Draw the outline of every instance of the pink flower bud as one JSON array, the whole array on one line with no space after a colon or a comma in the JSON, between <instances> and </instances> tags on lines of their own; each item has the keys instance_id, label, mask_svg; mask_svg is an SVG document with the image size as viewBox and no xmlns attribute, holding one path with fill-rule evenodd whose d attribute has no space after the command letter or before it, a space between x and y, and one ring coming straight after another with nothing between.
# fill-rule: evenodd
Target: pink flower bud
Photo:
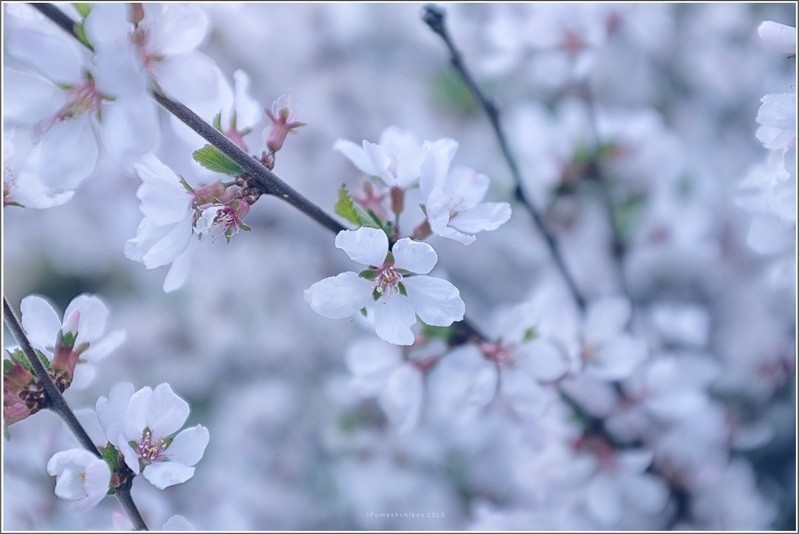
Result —
<instances>
[{"instance_id":1,"label":"pink flower bud","mask_svg":"<svg viewBox=\"0 0 799 534\"><path fill-rule=\"evenodd\" d=\"M290 109L290 103L288 97L284 95L274 102L271 111L265 108L265 112L272 122L266 143L267 147L271 153L279 151L282 147L288 133L295 129L305 125L305 123L296 120L296 117Z\"/></svg>"},{"instance_id":2,"label":"pink flower bud","mask_svg":"<svg viewBox=\"0 0 799 534\"><path fill-rule=\"evenodd\" d=\"M227 190L220 180L219 181L208 185L194 189L193 193L195 206L199 208L206 205L220 203Z\"/></svg>"},{"instance_id":3,"label":"pink flower bud","mask_svg":"<svg viewBox=\"0 0 799 534\"><path fill-rule=\"evenodd\" d=\"M61 330L65 334L70 332L77 335L80 321L80 312L78 309L74 309L64 321Z\"/></svg>"}]
</instances>

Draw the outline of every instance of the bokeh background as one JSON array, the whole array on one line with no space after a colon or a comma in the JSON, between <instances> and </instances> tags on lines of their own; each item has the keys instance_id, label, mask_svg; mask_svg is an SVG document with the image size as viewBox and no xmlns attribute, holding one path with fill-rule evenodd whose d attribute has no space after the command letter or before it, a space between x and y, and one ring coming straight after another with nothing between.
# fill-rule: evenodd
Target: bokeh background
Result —
<instances>
[{"instance_id":1,"label":"bokeh background","mask_svg":"<svg viewBox=\"0 0 799 534\"><path fill-rule=\"evenodd\" d=\"M446 4L450 31L480 83L499 105L528 190L558 237L579 286L590 299L620 291L608 245L609 235L597 191L569 170L591 139L585 106L574 77L586 72L599 118L599 137L632 149L610 163L628 249L624 272L646 332L657 332L659 346L708 354L721 370L707 392L714 406L748 425L753 446L722 446L735 470L723 469L706 491L692 494L675 522L671 512L643 522L621 522L616 528L794 529L795 518L795 248L778 254L757 254L746 241L752 215L737 204L743 179L768 153L755 136L761 96L795 90L795 62L768 48L756 37L759 23L771 20L795 26L794 4L622 4L591 12L588 5ZM166 382L191 405L190 423L209 427L211 442L191 481L161 492L137 479L132 492L153 529L174 513L183 515L199 529L574 529L566 519L548 516L543 502L530 497L541 467L519 452L520 430L488 413L467 428L453 429L431 420L403 435L390 425L374 400L358 396L343 357L351 341L375 335L356 322L330 320L316 315L303 300L303 290L320 279L352 268L327 231L277 199L262 197L246 218L253 231L201 246L184 287L168 295L161 290L165 269L147 270L123 256L124 241L134 236L141 217L135 192L141 181L104 161L67 204L46 210L3 209L3 290L15 307L26 294L42 294L62 309L81 292L97 293L111 309L110 328L125 328L127 343L98 365L97 379L87 390L66 392L73 407L90 407L119 380L150 387ZM198 4L212 23L202 49L229 77L240 68L252 77L251 93L265 106L288 92L304 126L277 155L276 174L330 213L339 185L358 186L358 171L331 147L338 138L375 141L390 124L413 131L420 139L454 138L461 144L454 161L492 177L488 200L512 202L512 180L485 117L449 66L444 45L420 19L422 4ZM440 269L461 291L471 320L488 325L498 309L521 302L544 286L560 283L541 240L524 211L515 205L511 221L467 247L434 237ZM5 529L107 529L122 526L113 498L78 516L55 496L45 461L69 440L54 414L42 413L11 427L11 439L3 443L3 519ZM587 32L611 20L616 28L578 68L564 51L532 52L526 43L541 21ZM206 179L191 162L191 151L164 114L158 156L196 184ZM679 440L686 446L706 438L702 423L683 425ZM369 517L377 512L433 512L444 517Z\"/></svg>"}]
</instances>

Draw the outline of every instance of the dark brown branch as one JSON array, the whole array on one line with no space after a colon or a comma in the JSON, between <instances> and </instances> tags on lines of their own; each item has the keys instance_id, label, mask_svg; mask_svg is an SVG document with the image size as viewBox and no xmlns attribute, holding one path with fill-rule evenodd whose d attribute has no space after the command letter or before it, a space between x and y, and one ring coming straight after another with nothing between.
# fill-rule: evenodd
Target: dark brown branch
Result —
<instances>
[{"instance_id":1,"label":"dark brown branch","mask_svg":"<svg viewBox=\"0 0 799 534\"><path fill-rule=\"evenodd\" d=\"M5 323L20 346L30 364L39 383L43 385L47 399L47 406L63 420L79 442L82 447L99 457L102 456L50 377L48 372L36 354L14 311L4 294L3 299L3 309ZM128 489L120 489L115 492L116 496L136 530L148 530L143 519L131 497Z\"/></svg>"},{"instance_id":2,"label":"dark brown branch","mask_svg":"<svg viewBox=\"0 0 799 534\"><path fill-rule=\"evenodd\" d=\"M499 119L499 112L495 104L484 95L476 83L463 61L461 54L455 46L446 27L444 10L432 5L428 5L423 8L422 18L427 25L443 40L449 51L451 63L482 107L490 122L504 157L510 169L515 185L514 196L530 215L537 229L542 236L561 275L566 283L575 303L582 312L585 308L585 301L564 261L557 242L547 227L541 215L530 199L527 198L522 185L522 177L515 159L511 153Z\"/></svg>"}]
</instances>

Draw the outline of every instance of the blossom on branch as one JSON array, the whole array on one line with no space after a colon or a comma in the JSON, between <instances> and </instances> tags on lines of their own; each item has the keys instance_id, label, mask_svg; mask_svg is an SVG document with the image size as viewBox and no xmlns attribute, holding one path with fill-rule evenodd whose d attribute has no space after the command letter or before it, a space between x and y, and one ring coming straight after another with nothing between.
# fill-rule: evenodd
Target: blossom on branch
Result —
<instances>
[{"instance_id":1,"label":"blossom on branch","mask_svg":"<svg viewBox=\"0 0 799 534\"><path fill-rule=\"evenodd\" d=\"M449 281L427 276L437 262L437 254L429 245L406 238L400 239L390 252L388 238L382 230L364 227L354 231L346 230L339 232L335 240L336 247L344 250L351 259L370 267L360 273L348 272L317 282L305 291L305 299L317 313L329 318L347 318L364 309L373 319L377 335L387 342L400 345L411 345L415 341L411 328L416 322L416 316L429 325L446 327L463 318L465 307L458 290Z\"/></svg>"},{"instance_id":2,"label":"blossom on branch","mask_svg":"<svg viewBox=\"0 0 799 534\"><path fill-rule=\"evenodd\" d=\"M56 481L55 492L58 497L68 500L75 501L71 506L72 511L79 512L87 511L97 505L108 492L111 479L111 471L109 465L102 459L84 449L71 449L66 451L59 452L52 456L47 464L47 470L50 475L57 477Z\"/></svg>"}]
</instances>

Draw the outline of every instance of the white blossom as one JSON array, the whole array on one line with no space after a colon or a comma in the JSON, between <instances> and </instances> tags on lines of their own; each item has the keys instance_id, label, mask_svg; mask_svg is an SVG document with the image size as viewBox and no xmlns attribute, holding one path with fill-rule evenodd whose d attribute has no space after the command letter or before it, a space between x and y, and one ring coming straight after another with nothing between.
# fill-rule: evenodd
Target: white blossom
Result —
<instances>
[{"instance_id":1,"label":"white blossom","mask_svg":"<svg viewBox=\"0 0 799 534\"><path fill-rule=\"evenodd\" d=\"M336 237L336 247L344 250L351 259L371 268L363 273L347 272L317 282L304 292L305 299L318 314L331 318L348 318L364 308L373 315L376 332L381 339L393 344L410 345L415 341L411 328L416 322L416 316L429 325L446 327L463 318L465 307L457 289L449 281L427 276L437 262L437 255L430 245L404 238L396 242L389 257L388 238L382 230L364 227L353 231L344 229Z\"/></svg>"},{"instance_id":2,"label":"white blossom","mask_svg":"<svg viewBox=\"0 0 799 534\"><path fill-rule=\"evenodd\" d=\"M90 509L97 505L108 492L111 479L111 471L108 464L102 459L84 449L71 449L66 451L59 452L52 456L47 464L47 470L50 475L57 477L55 491L56 495L63 499L75 501L71 506L72 511L82 512Z\"/></svg>"}]
</instances>

